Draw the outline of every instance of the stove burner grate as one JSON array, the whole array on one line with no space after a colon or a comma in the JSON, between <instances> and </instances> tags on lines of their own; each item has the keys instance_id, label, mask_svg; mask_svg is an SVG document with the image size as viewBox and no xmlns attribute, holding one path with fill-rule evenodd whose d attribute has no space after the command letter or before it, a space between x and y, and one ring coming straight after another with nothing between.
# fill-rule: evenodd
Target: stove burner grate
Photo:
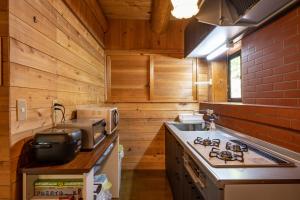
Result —
<instances>
[{"instance_id":1,"label":"stove burner grate","mask_svg":"<svg viewBox=\"0 0 300 200\"><path fill-rule=\"evenodd\" d=\"M228 151L221 151L220 149L213 147L209 154L210 159L211 158L215 157L221 160L224 160L226 164L227 161L237 161L244 162L244 156L243 151L234 152Z\"/></svg>"},{"instance_id":2,"label":"stove burner grate","mask_svg":"<svg viewBox=\"0 0 300 200\"><path fill-rule=\"evenodd\" d=\"M240 144L232 144L231 142L227 142L226 145L226 150L229 150L235 152L248 152L248 147L247 145L242 143Z\"/></svg>"},{"instance_id":3,"label":"stove burner grate","mask_svg":"<svg viewBox=\"0 0 300 200\"><path fill-rule=\"evenodd\" d=\"M206 146L210 146L219 147L220 143L220 140L218 139L208 139L210 138L204 139L200 137L198 137L194 140L194 144L198 144L202 145L206 147Z\"/></svg>"}]
</instances>

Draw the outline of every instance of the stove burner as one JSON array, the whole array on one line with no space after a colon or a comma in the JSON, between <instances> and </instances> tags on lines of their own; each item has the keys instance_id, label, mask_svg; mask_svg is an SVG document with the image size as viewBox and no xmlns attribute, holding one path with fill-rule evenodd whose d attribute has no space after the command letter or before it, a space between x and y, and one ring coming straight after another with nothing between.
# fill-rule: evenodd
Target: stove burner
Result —
<instances>
[{"instance_id":1,"label":"stove burner","mask_svg":"<svg viewBox=\"0 0 300 200\"><path fill-rule=\"evenodd\" d=\"M232 144L231 142L227 142L226 145L226 150L230 150L234 152L248 152L248 147L247 145L242 143L240 144Z\"/></svg>"},{"instance_id":2,"label":"stove burner","mask_svg":"<svg viewBox=\"0 0 300 200\"><path fill-rule=\"evenodd\" d=\"M202 145L206 147L207 146L212 146L219 147L220 143L220 140L218 139L208 139L210 138L204 139L200 137L198 137L194 140L194 144L198 144Z\"/></svg>"},{"instance_id":3,"label":"stove burner","mask_svg":"<svg viewBox=\"0 0 300 200\"><path fill-rule=\"evenodd\" d=\"M244 162L243 151L235 152L225 151L221 151L220 149L213 147L210 153L209 152L209 157L215 157L221 160L224 160L226 164L227 161L237 161Z\"/></svg>"}]
</instances>

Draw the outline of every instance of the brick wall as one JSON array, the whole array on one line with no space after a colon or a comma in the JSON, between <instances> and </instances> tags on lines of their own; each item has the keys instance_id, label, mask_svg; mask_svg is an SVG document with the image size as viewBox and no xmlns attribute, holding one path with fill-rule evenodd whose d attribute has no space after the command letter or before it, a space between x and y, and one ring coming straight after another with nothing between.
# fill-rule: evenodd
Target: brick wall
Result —
<instances>
[{"instance_id":1,"label":"brick wall","mask_svg":"<svg viewBox=\"0 0 300 200\"><path fill-rule=\"evenodd\" d=\"M300 108L281 106L274 106L256 105L232 103L200 103L200 109L213 109L215 113L220 117L216 122L220 125L260 139L269 142L289 149L300 153Z\"/></svg>"},{"instance_id":2,"label":"brick wall","mask_svg":"<svg viewBox=\"0 0 300 200\"><path fill-rule=\"evenodd\" d=\"M261 29L251 34L242 40L242 48L243 94L243 103L273 105L296 106L300 106L300 6L297 7L282 17Z\"/></svg>"}]
</instances>

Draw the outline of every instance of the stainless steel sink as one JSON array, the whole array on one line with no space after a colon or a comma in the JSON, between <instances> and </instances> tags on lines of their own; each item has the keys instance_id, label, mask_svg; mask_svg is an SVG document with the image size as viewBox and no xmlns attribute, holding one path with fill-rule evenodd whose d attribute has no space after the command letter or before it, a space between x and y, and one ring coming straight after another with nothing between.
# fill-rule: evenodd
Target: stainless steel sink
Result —
<instances>
[{"instance_id":1,"label":"stainless steel sink","mask_svg":"<svg viewBox=\"0 0 300 200\"><path fill-rule=\"evenodd\" d=\"M203 124L187 124L179 123L177 124L173 124L175 127L181 131L207 131L206 125L204 128L202 125Z\"/></svg>"}]
</instances>

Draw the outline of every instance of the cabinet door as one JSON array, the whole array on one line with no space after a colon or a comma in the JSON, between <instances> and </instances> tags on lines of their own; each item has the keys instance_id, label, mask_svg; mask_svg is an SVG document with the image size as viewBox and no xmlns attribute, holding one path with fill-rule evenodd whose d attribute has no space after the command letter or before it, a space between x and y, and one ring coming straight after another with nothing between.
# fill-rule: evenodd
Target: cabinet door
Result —
<instances>
[{"instance_id":1,"label":"cabinet door","mask_svg":"<svg viewBox=\"0 0 300 200\"><path fill-rule=\"evenodd\" d=\"M150 73L151 74L150 79L151 87L152 87L150 96L151 100L172 101L176 102L179 101L184 101L188 102L195 101L197 97L196 92L196 86L194 83L197 77L197 66L196 59L191 59L189 58L185 59L181 59L164 56L156 55L152 57L153 59L151 66Z\"/></svg>"},{"instance_id":2,"label":"cabinet door","mask_svg":"<svg viewBox=\"0 0 300 200\"><path fill-rule=\"evenodd\" d=\"M107 56L106 79L107 101L114 102L143 102L149 100L149 67L150 57L146 55L113 55Z\"/></svg>"}]
</instances>

